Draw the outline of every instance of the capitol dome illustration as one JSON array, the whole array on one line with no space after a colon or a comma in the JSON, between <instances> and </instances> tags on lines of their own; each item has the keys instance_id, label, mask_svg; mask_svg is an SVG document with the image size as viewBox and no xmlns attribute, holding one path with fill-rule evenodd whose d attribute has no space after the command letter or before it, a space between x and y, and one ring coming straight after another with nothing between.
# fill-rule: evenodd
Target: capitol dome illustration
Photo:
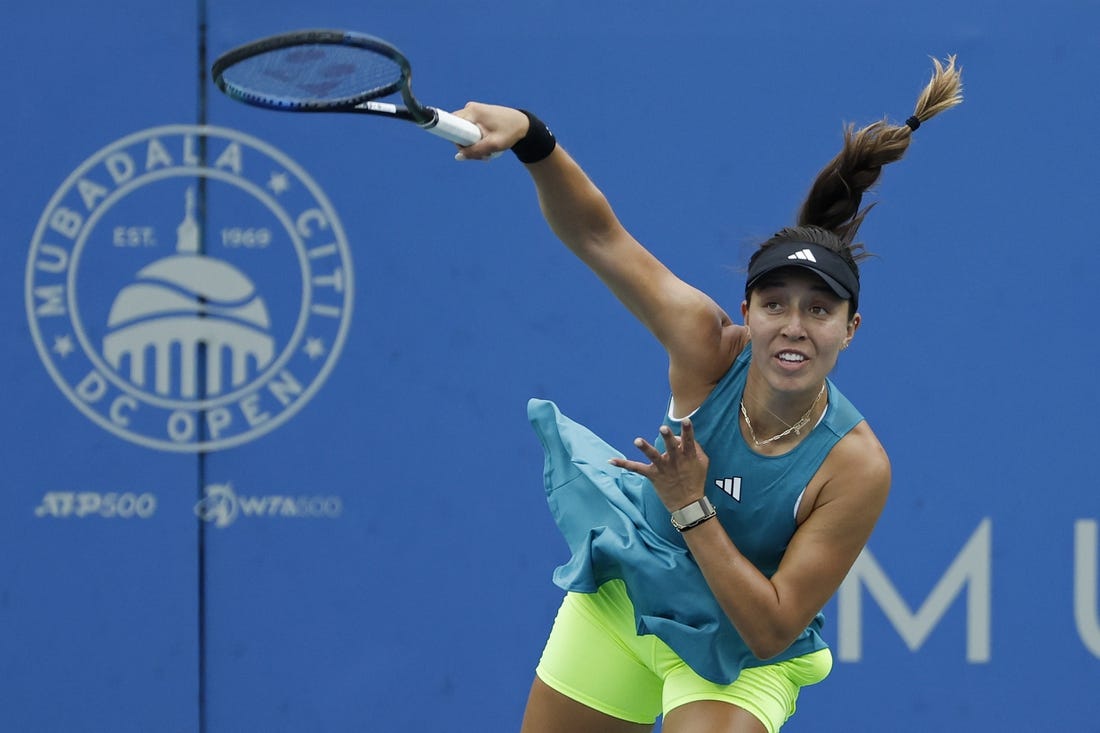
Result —
<instances>
[{"instance_id":1,"label":"capitol dome illustration","mask_svg":"<svg viewBox=\"0 0 1100 733\"><path fill-rule=\"evenodd\" d=\"M108 332L103 341L103 356L115 371L137 387L167 397L193 398L217 396L246 384L273 361L275 349L268 309L251 281L232 264L199 254L199 231L194 215L194 189L187 189L185 218L178 228L176 254L151 263L138 272L134 282L118 292L108 314Z\"/></svg>"}]
</instances>

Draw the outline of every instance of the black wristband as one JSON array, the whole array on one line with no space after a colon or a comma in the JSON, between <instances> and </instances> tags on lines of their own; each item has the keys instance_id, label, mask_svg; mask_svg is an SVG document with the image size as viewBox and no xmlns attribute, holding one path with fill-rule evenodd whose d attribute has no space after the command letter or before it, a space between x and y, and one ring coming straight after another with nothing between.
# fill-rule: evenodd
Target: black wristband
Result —
<instances>
[{"instance_id":1,"label":"black wristband","mask_svg":"<svg viewBox=\"0 0 1100 733\"><path fill-rule=\"evenodd\" d=\"M525 110L519 110L528 118L529 128L525 136L512 146L511 150L522 163L527 164L539 162L551 154L556 146L556 139L548 126L531 113Z\"/></svg>"}]
</instances>

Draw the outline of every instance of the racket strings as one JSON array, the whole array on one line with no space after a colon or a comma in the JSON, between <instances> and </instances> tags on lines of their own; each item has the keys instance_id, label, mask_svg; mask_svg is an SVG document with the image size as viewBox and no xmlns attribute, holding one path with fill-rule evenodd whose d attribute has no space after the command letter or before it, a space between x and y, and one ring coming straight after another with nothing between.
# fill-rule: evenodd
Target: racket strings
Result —
<instances>
[{"instance_id":1,"label":"racket strings","mask_svg":"<svg viewBox=\"0 0 1100 733\"><path fill-rule=\"evenodd\" d=\"M275 49L244 59L223 70L222 77L228 90L241 97L279 106L308 108L369 100L392 93L399 88L405 71L401 64L389 57L365 48L329 44L308 44Z\"/></svg>"}]
</instances>

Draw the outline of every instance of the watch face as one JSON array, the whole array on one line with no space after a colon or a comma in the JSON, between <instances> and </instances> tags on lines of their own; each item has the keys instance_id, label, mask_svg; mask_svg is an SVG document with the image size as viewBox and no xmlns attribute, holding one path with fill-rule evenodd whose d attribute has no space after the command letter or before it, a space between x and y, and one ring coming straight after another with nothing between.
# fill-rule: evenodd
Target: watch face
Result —
<instances>
[{"instance_id":1,"label":"watch face","mask_svg":"<svg viewBox=\"0 0 1100 733\"><path fill-rule=\"evenodd\" d=\"M691 527L711 517L715 516L716 511L708 498L705 497L681 509L671 513L672 524L679 530L683 530Z\"/></svg>"}]
</instances>

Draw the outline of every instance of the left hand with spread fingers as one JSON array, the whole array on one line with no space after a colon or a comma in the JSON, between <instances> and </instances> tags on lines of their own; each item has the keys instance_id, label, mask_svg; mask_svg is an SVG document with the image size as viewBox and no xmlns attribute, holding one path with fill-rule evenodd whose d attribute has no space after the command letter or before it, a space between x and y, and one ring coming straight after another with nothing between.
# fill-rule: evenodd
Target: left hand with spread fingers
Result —
<instances>
[{"instance_id":1,"label":"left hand with spread fingers","mask_svg":"<svg viewBox=\"0 0 1100 733\"><path fill-rule=\"evenodd\" d=\"M681 434L677 437L667 425L661 425L660 432L667 450L663 453L643 438L636 438L634 443L652 463L646 463L616 458L608 461L613 465L638 474L650 480L662 502L670 512L678 510L703 497L709 460L704 450L695 440L694 429L690 419L681 421Z\"/></svg>"}]
</instances>

